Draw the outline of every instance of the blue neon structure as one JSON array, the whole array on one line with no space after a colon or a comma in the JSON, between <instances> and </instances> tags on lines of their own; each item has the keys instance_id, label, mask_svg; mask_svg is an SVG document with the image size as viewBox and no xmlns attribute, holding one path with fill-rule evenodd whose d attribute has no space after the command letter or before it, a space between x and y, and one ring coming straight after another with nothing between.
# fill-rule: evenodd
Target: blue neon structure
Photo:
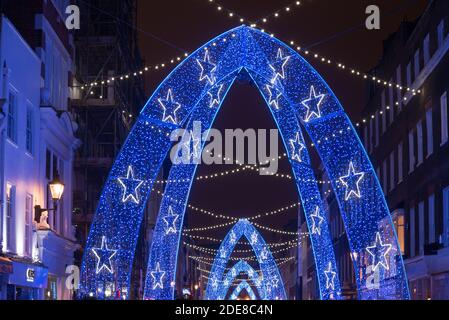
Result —
<instances>
[{"instance_id":1,"label":"blue neon structure","mask_svg":"<svg viewBox=\"0 0 449 320\"><path fill-rule=\"evenodd\" d=\"M295 51L275 38L253 28L242 26L225 33L212 40L189 56L165 79L152 95L143 109L114 164L102 193L86 246L81 273L83 293L105 300L106 288L123 298L128 297L134 253L145 206L158 172L172 145L170 137L173 130L184 128L191 130L195 121L201 121L204 130L210 127L236 77L243 73L249 76L259 89L266 102L281 133L292 167L311 237L321 299L339 299L341 294L338 272L329 231L328 215L316 181L303 133L307 133L322 161L332 184L346 229L357 281L359 299L409 299L408 285L401 253L396 234L384 196L371 163L349 119L334 94L318 73ZM173 165L170 175L186 178L167 185L155 229L148 266L145 299L173 299L177 256L186 205L196 165Z\"/></svg>"},{"instance_id":2,"label":"blue neon structure","mask_svg":"<svg viewBox=\"0 0 449 320\"><path fill-rule=\"evenodd\" d=\"M248 264L239 263L234 267L225 276L226 267L238 241L244 237L248 240L253 250L261 271L261 283L256 279L254 283L263 288L263 300L285 300L287 299L282 279L275 261L269 248L261 235L249 221L245 219L240 219L227 234L222 242L215 258L210 272L205 295L206 300L223 300L229 287L225 281L234 278L238 275L237 271L241 269L249 274L252 268L248 268Z\"/></svg>"},{"instance_id":3,"label":"blue neon structure","mask_svg":"<svg viewBox=\"0 0 449 320\"><path fill-rule=\"evenodd\" d=\"M242 273L247 275L249 279L257 290L261 299L265 299L265 294L263 276L258 273L250 264L244 260L240 260L224 275L223 280L218 282L218 289L217 289L219 297L226 297L230 287L236 279L237 276ZM283 285L282 283L278 285Z\"/></svg>"},{"instance_id":4,"label":"blue neon structure","mask_svg":"<svg viewBox=\"0 0 449 320\"><path fill-rule=\"evenodd\" d=\"M250 298L250 300L256 300L256 295L254 291L250 285L245 281L241 281L234 291L231 295L229 300L237 300L242 291L245 290Z\"/></svg>"}]
</instances>

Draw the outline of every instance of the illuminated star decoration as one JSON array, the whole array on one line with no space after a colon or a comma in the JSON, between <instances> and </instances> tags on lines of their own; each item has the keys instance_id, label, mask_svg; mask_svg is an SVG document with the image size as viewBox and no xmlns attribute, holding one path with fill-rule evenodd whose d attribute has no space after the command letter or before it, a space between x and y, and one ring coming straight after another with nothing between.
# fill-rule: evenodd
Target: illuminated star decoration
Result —
<instances>
[{"instance_id":1,"label":"illuminated star decoration","mask_svg":"<svg viewBox=\"0 0 449 320\"><path fill-rule=\"evenodd\" d=\"M153 271L151 271L151 276L153 279L153 290L155 290L157 288L163 289L163 280L165 276L165 271L161 271L159 262L157 262L156 265L156 269Z\"/></svg>"},{"instance_id":2,"label":"illuminated star decoration","mask_svg":"<svg viewBox=\"0 0 449 320\"><path fill-rule=\"evenodd\" d=\"M176 234L177 232L176 223L179 217L179 215L178 214L174 214L173 210L171 206L169 206L168 211L168 215L166 215L163 219L166 224L166 228L165 231L166 235L172 234Z\"/></svg>"},{"instance_id":3,"label":"illuminated star decoration","mask_svg":"<svg viewBox=\"0 0 449 320\"><path fill-rule=\"evenodd\" d=\"M278 288L279 278L278 280L277 276L274 276L272 279L272 285L274 288Z\"/></svg>"},{"instance_id":4,"label":"illuminated star decoration","mask_svg":"<svg viewBox=\"0 0 449 320\"><path fill-rule=\"evenodd\" d=\"M288 62L290 58L290 56L288 56L284 57L284 55L280 47L278 50L276 59L274 63L269 65L272 70L273 70L274 74L273 79L272 77L271 83L274 84L278 78L286 79L285 78L285 67Z\"/></svg>"},{"instance_id":5,"label":"illuminated star decoration","mask_svg":"<svg viewBox=\"0 0 449 320\"><path fill-rule=\"evenodd\" d=\"M389 270L389 265L387 257L388 254L392 248L392 244L383 244L382 241L381 236L379 232L377 232L376 235L376 239L374 245L366 248L366 249L373 259L373 271L376 271L378 268L380 264L384 269Z\"/></svg>"},{"instance_id":6,"label":"illuminated star decoration","mask_svg":"<svg viewBox=\"0 0 449 320\"><path fill-rule=\"evenodd\" d=\"M178 102L174 101L174 99L173 94L171 89L169 89L167 95L166 99L158 99L158 101L161 106L163 110L163 114L162 121L167 123L169 122L176 125L178 124L177 116L177 112L181 107L181 106Z\"/></svg>"},{"instance_id":7,"label":"illuminated star decoration","mask_svg":"<svg viewBox=\"0 0 449 320\"><path fill-rule=\"evenodd\" d=\"M332 271L332 264L333 263L329 262L328 268L325 272L326 280L326 289L330 289L334 290L335 288L335 286L334 281L336 276L336 272Z\"/></svg>"},{"instance_id":8,"label":"illuminated star decoration","mask_svg":"<svg viewBox=\"0 0 449 320\"><path fill-rule=\"evenodd\" d=\"M317 205L315 212L310 216L312 220L312 234L316 234L321 235L321 225L324 221L324 219L320 214L320 209Z\"/></svg>"},{"instance_id":9,"label":"illuminated star decoration","mask_svg":"<svg viewBox=\"0 0 449 320\"><path fill-rule=\"evenodd\" d=\"M127 176L125 177L120 177L118 178L118 182L120 183L124 190L123 191L122 202L124 203L129 201L130 200L134 202L135 204L139 204L140 200L139 199L138 190L141 186L143 183L143 181L134 178L134 174L132 166L129 166L127 172ZM132 192L128 192L131 191L132 189Z\"/></svg>"},{"instance_id":10,"label":"illuminated star decoration","mask_svg":"<svg viewBox=\"0 0 449 320\"><path fill-rule=\"evenodd\" d=\"M209 51L207 48L205 51L204 59L202 60L198 59L196 60L201 69L201 72L199 80L201 82L205 79L207 79L208 83L212 86L215 82L215 76L214 74L216 70L217 66L211 62L210 57Z\"/></svg>"},{"instance_id":11,"label":"illuminated star decoration","mask_svg":"<svg viewBox=\"0 0 449 320\"><path fill-rule=\"evenodd\" d=\"M231 272L232 277L236 277L237 276L237 272L235 268L233 268L232 267Z\"/></svg>"},{"instance_id":12,"label":"illuminated star decoration","mask_svg":"<svg viewBox=\"0 0 449 320\"><path fill-rule=\"evenodd\" d=\"M210 96L209 108L213 108L215 105L219 106L221 102L221 98L222 90L224 86L224 84L219 85L221 86L217 86L212 88L208 91L208 95Z\"/></svg>"},{"instance_id":13,"label":"illuminated star decoration","mask_svg":"<svg viewBox=\"0 0 449 320\"><path fill-rule=\"evenodd\" d=\"M184 145L188 151L188 162L193 157L195 160L200 158L201 152L201 147L200 143L202 138L198 138L193 132L189 132L188 139L186 138L182 140L185 140Z\"/></svg>"},{"instance_id":14,"label":"illuminated star decoration","mask_svg":"<svg viewBox=\"0 0 449 320\"><path fill-rule=\"evenodd\" d=\"M235 230L232 230L230 236L230 242L231 244L235 244L236 242L236 235L234 231Z\"/></svg>"},{"instance_id":15,"label":"illuminated star decoration","mask_svg":"<svg viewBox=\"0 0 449 320\"><path fill-rule=\"evenodd\" d=\"M301 141L299 133L299 131L296 135L295 139L291 139L289 140L291 148L292 148L292 160L295 160L301 163L302 161L302 152L305 148L305 146Z\"/></svg>"},{"instance_id":16,"label":"illuminated star decoration","mask_svg":"<svg viewBox=\"0 0 449 320\"><path fill-rule=\"evenodd\" d=\"M279 100L282 95L283 94L281 90L279 90L276 84L268 84L267 83L266 88L269 94L269 99L268 103L269 105L274 107L274 109L279 110Z\"/></svg>"},{"instance_id":17,"label":"illuminated star decoration","mask_svg":"<svg viewBox=\"0 0 449 320\"><path fill-rule=\"evenodd\" d=\"M251 236L251 243L252 245L257 244L258 240L258 237L256 232L254 231Z\"/></svg>"},{"instance_id":18,"label":"illuminated star decoration","mask_svg":"<svg viewBox=\"0 0 449 320\"><path fill-rule=\"evenodd\" d=\"M214 278L212 280L212 286L215 292L218 288L218 280L214 275Z\"/></svg>"},{"instance_id":19,"label":"illuminated star decoration","mask_svg":"<svg viewBox=\"0 0 449 320\"><path fill-rule=\"evenodd\" d=\"M251 279L254 275L254 271L255 270L252 269L248 270L248 274Z\"/></svg>"},{"instance_id":20,"label":"illuminated star decoration","mask_svg":"<svg viewBox=\"0 0 449 320\"><path fill-rule=\"evenodd\" d=\"M221 248L220 249L220 257L224 259L226 258L227 254L227 250L223 247Z\"/></svg>"},{"instance_id":21,"label":"illuminated star decoration","mask_svg":"<svg viewBox=\"0 0 449 320\"><path fill-rule=\"evenodd\" d=\"M225 279L224 282L223 281L225 287L227 287L229 284L229 280L227 279Z\"/></svg>"},{"instance_id":22,"label":"illuminated star decoration","mask_svg":"<svg viewBox=\"0 0 449 320\"><path fill-rule=\"evenodd\" d=\"M97 259L96 270L96 274L98 274L104 269L108 271L108 272L112 274L113 272L112 262L112 258L116 255L117 251L118 250L113 250L108 248L107 243L107 238L103 235L101 244L101 248L92 248L92 251L98 260Z\"/></svg>"},{"instance_id":23,"label":"illuminated star decoration","mask_svg":"<svg viewBox=\"0 0 449 320\"><path fill-rule=\"evenodd\" d=\"M310 94L309 98L301 102L302 105L306 108L307 108L307 112L305 117L303 121L308 122L313 118L321 118L321 112L320 107L325 97L325 94L321 94L317 95L316 94L314 86L311 86L310 90Z\"/></svg>"},{"instance_id":24,"label":"illuminated star decoration","mask_svg":"<svg viewBox=\"0 0 449 320\"><path fill-rule=\"evenodd\" d=\"M353 196L358 197L356 198L361 198L360 186L359 185L364 176L365 172L359 172L357 173L354 168L354 166L352 162L350 162L349 167L348 174L340 178L341 183L345 186L346 189L345 194L345 201L347 201Z\"/></svg>"},{"instance_id":25,"label":"illuminated star decoration","mask_svg":"<svg viewBox=\"0 0 449 320\"><path fill-rule=\"evenodd\" d=\"M268 257L268 251L266 247L264 247L261 253L261 255L260 255L262 260L266 260Z\"/></svg>"}]
</instances>

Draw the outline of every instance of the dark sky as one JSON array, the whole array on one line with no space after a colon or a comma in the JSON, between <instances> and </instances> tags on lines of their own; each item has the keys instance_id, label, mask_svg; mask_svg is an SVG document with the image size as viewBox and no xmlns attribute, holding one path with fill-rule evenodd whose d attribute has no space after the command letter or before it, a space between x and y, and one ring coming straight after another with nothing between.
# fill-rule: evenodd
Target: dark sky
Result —
<instances>
[{"instance_id":1,"label":"dark sky","mask_svg":"<svg viewBox=\"0 0 449 320\"><path fill-rule=\"evenodd\" d=\"M312 46L311 50L330 58L334 61L339 61L363 71L367 71L376 65L382 53L382 41L397 29L402 21L415 19L424 11L427 0L384 0L380 1L342 0L301 0L301 7L295 7L288 13L282 12L282 17L277 20L272 19L264 27L286 43L292 40L303 47ZM142 55L149 65L166 61L181 54L185 51L191 52L215 36L240 24L237 18L231 19L216 9L217 4L212 4L207 0L181 0L159 1L139 0L139 40ZM272 177L261 177L254 173L243 174L194 184L189 201L192 205L213 211L238 217L254 215L296 202L298 198L294 182ZM238 85L232 89L220 112L214 127L219 129L230 128L274 128L274 123L262 99L256 90L249 85ZM334 67L324 66L310 59L310 61L324 77L352 118L356 119L363 102L365 83L361 80L338 70ZM292 1L232 0L224 0L219 3L250 20L256 20L292 3ZM377 4L381 10L381 31L369 31L364 28L365 8L371 4ZM295 210L282 214L278 218L261 220L263 224L282 229L289 220L296 219ZM153 72L147 77L147 95L151 94L158 84L168 73L170 68L157 73ZM189 227L215 224L221 221L188 212L189 220ZM222 166L199 166L198 174L216 173L229 168ZM206 235L222 238L227 231L223 229ZM264 232L268 242L280 240L278 236ZM284 161L281 166L281 172L290 174L289 164ZM165 41L156 40L155 36Z\"/></svg>"}]
</instances>

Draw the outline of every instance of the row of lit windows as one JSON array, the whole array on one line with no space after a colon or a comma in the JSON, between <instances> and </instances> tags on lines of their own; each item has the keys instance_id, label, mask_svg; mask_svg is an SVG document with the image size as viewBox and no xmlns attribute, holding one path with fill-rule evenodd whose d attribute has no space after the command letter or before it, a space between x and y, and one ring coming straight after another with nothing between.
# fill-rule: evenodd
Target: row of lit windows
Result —
<instances>
[{"instance_id":1,"label":"row of lit windows","mask_svg":"<svg viewBox=\"0 0 449 320\"><path fill-rule=\"evenodd\" d=\"M386 132L387 128L393 124L395 116L399 114L402 110L403 97L400 89L394 89L392 85L387 91L383 90L381 94L381 110L376 111L369 121L368 126L365 126L364 133L365 149L371 153L375 147L379 146L380 137ZM423 41L422 48L417 49L412 60L408 64L406 68L406 81L408 87L412 87L414 81L419 78L419 75L431 59L430 42L430 34L427 34ZM436 38L437 46L437 50L443 47L445 36L445 24L444 19L439 24L437 28L437 34ZM390 79L390 83L396 82L398 84L402 85L402 67L400 64L396 69L395 79ZM423 65L421 65L421 61L423 61ZM397 107L397 111L395 111L395 107Z\"/></svg>"},{"instance_id":2,"label":"row of lit windows","mask_svg":"<svg viewBox=\"0 0 449 320\"><path fill-rule=\"evenodd\" d=\"M404 167L405 167L404 158L404 143L408 143L408 174L413 173L415 169L424 163L425 159L429 158L434 152L435 145L434 136L434 110L431 105L425 114L425 118L418 121L416 127L410 130L408 136L408 141L399 143L396 150L392 150L388 157L382 161L380 165L376 170L378 176L385 194L394 190L396 186L402 182L405 174ZM440 137L440 147L445 145L449 142L448 120L448 99L446 91L440 98L440 122L441 128Z\"/></svg>"}]
</instances>

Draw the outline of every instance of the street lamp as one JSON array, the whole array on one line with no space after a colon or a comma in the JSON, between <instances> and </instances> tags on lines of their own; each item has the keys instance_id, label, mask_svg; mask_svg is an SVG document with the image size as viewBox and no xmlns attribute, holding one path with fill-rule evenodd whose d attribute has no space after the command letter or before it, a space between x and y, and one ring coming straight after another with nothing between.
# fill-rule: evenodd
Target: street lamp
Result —
<instances>
[{"instance_id":1,"label":"street lamp","mask_svg":"<svg viewBox=\"0 0 449 320\"><path fill-rule=\"evenodd\" d=\"M38 223L39 221L42 213L52 211L56 211L57 209L57 204L58 202L62 197L64 191L65 185L61 182L60 177L58 172L56 170L56 172L52 181L50 181L48 185L50 190L51 196L54 204L53 209L49 209L41 208L41 206L37 205L34 207L35 211L35 218Z\"/></svg>"}]
</instances>

